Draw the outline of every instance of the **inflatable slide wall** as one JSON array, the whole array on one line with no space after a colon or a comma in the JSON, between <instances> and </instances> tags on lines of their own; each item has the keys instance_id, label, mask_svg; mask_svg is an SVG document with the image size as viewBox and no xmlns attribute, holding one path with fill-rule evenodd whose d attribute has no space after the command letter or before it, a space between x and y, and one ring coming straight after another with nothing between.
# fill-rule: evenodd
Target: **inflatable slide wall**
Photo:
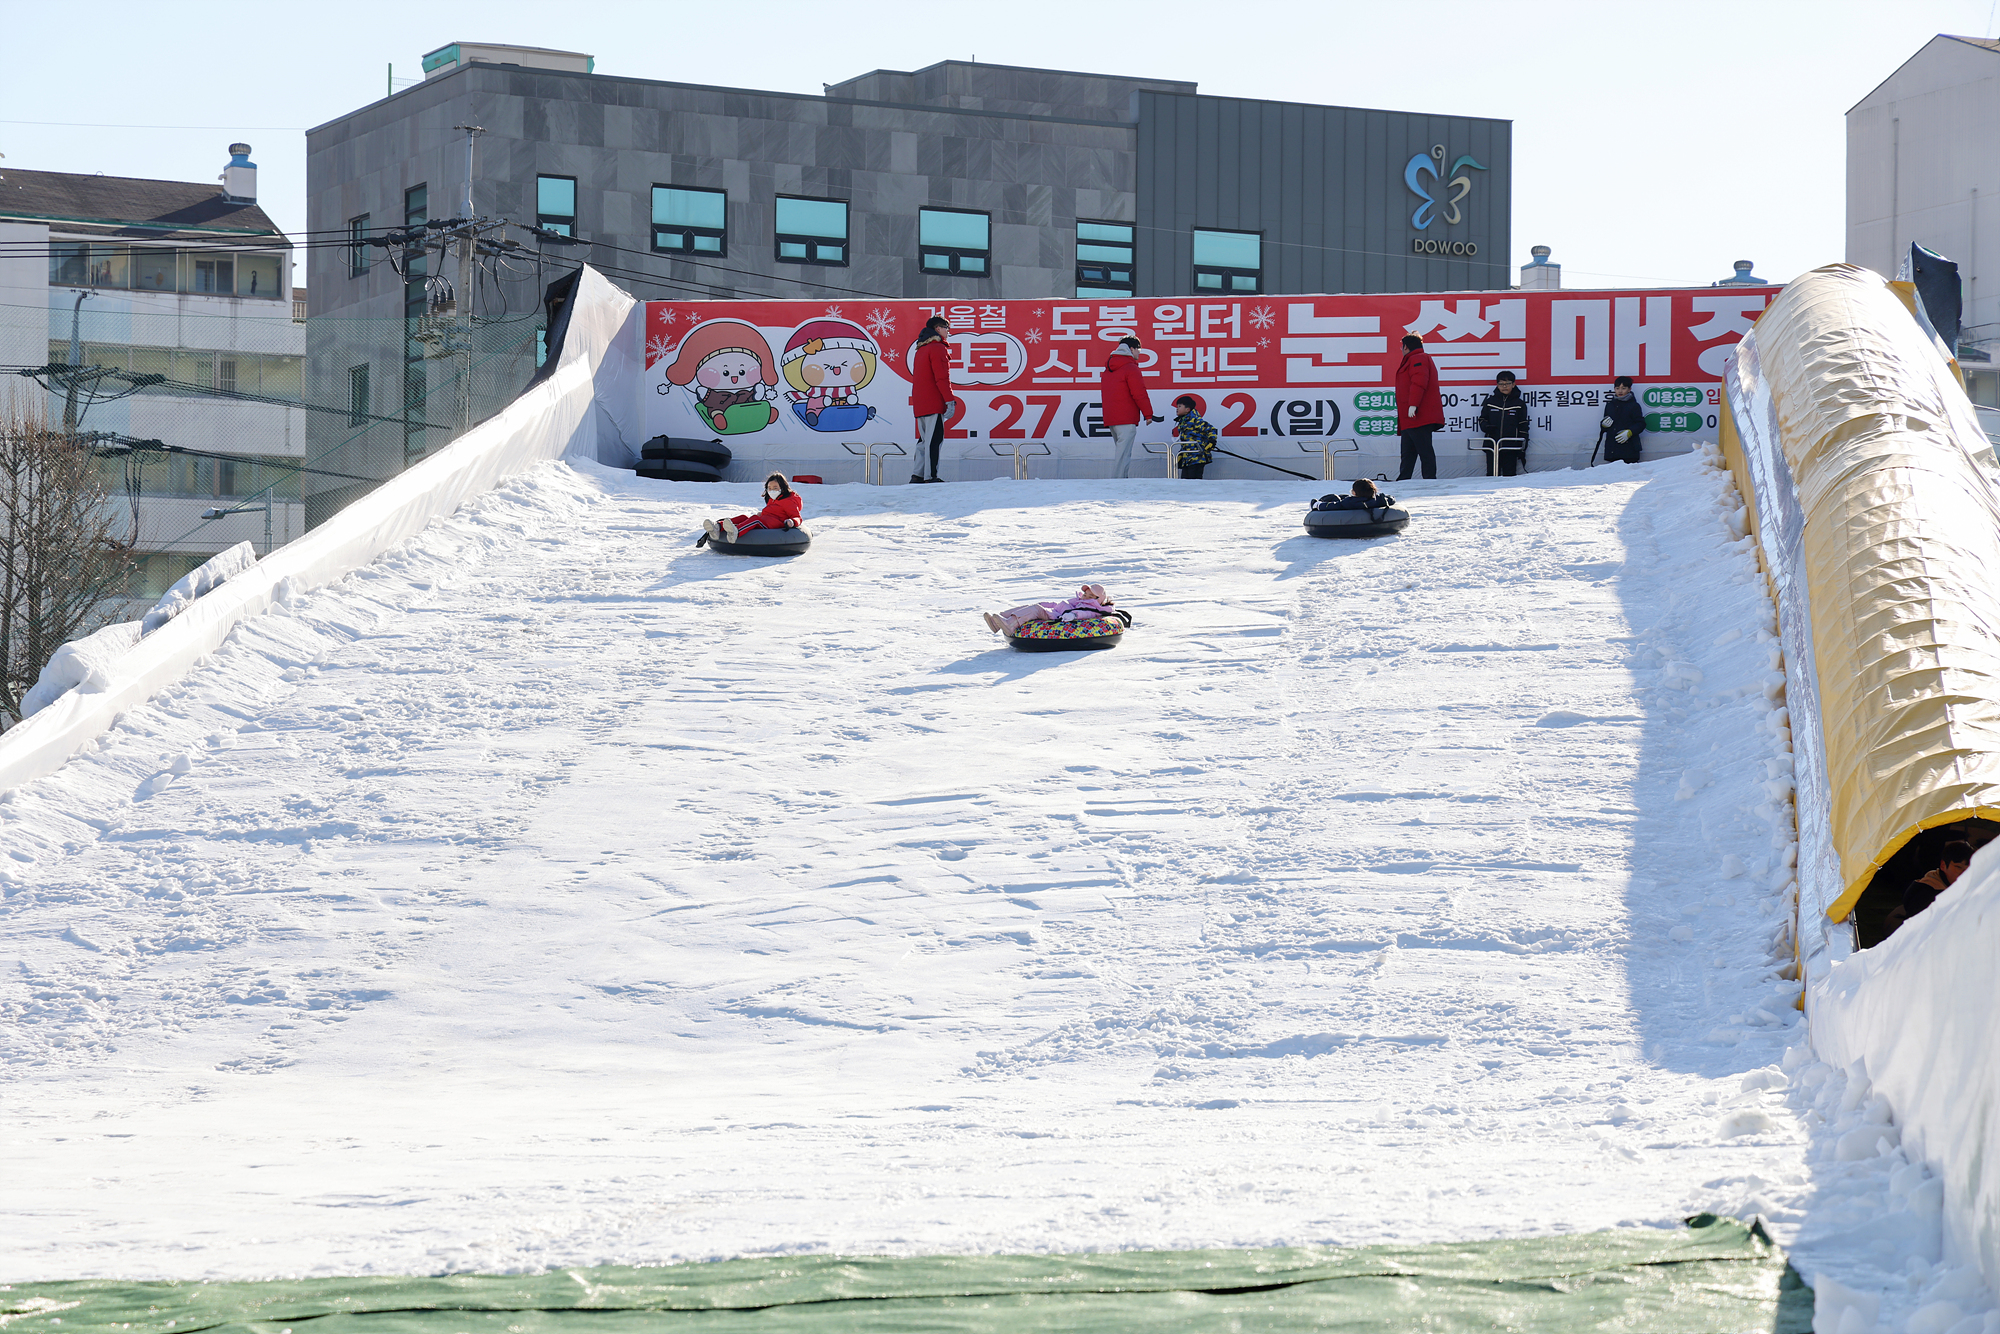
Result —
<instances>
[{"instance_id":1,"label":"inflatable slide wall","mask_svg":"<svg viewBox=\"0 0 2000 1334\"><path fill-rule=\"evenodd\" d=\"M1883 940L1878 907L1936 861L1937 844L1954 832L1980 833L2000 815L2000 527L1989 447L1944 346L1906 291L1861 268L1836 264L1796 279L1763 313L1726 370L1722 446L1744 497L1777 605L1794 760L1797 825L1797 940L1813 1047L1822 1058L1865 1076L1890 1102L1904 1146L1936 1167L1945 1184L1945 1246L1960 1263L1978 1263L1991 1284L2000 1278L2000 1174L1985 1167L2000 1158L2000 1028L1991 1017L1994 963L2000 952L2000 847L1991 848L1928 910Z\"/></svg>"}]
</instances>

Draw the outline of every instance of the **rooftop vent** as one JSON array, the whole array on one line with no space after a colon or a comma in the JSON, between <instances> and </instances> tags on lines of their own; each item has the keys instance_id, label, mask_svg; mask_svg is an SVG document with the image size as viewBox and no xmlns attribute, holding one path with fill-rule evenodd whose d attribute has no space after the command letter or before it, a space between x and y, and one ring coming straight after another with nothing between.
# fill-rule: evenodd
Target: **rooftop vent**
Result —
<instances>
[{"instance_id":1,"label":"rooftop vent","mask_svg":"<svg viewBox=\"0 0 2000 1334\"><path fill-rule=\"evenodd\" d=\"M1734 273L1732 277L1718 281L1714 286L1764 286L1771 285L1765 280L1754 275L1752 271L1755 265L1751 260L1738 260L1733 263Z\"/></svg>"},{"instance_id":2,"label":"rooftop vent","mask_svg":"<svg viewBox=\"0 0 2000 1334\"><path fill-rule=\"evenodd\" d=\"M1532 261L1520 267L1520 290L1561 290L1561 264L1550 263L1551 247L1538 245L1531 248Z\"/></svg>"},{"instance_id":3,"label":"rooftop vent","mask_svg":"<svg viewBox=\"0 0 2000 1334\"><path fill-rule=\"evenodd\" d=\"M251 204L256 203L257 167L249 160L250 144L239 142L229 145L230 160L218 179L222 182L224 199L230 203Z\"/></svg>"}]
</instances>

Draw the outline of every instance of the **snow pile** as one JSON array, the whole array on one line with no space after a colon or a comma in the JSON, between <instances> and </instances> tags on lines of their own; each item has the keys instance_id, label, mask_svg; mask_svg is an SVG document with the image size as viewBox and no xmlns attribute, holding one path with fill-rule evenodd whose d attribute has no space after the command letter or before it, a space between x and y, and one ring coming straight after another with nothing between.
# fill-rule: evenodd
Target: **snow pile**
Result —
<instances>
[{"instance_id":1,"label":"snow pile","mask_svg":"<svg viewBox=\"0 0 2000 1334\"><path fill-rule=\"evenodd\" d=\"M1993 969L2000 952L2000 844L1980 849L1964 877L1882 944L1839 961L1812 982L1813 1046L1825 1060L1848 1071L1849 1090L1842 1107L1868 1102L1872 1118L1837 1138L1839 1155L1856 1159L1891 1150L1908 1162L1930 1164L1938 1175L1924 1184L1914 1227L1925 1229L1925 1260L1975 1267L1990 1280L2000 1272L2000 1180L1991 1168L2000 1160L2000 1110L1993 1092L2000 1087L2000 1042L1993 1015Z\"/></svg>"},{"instance_id":2,"label":"snow pile","mask_svg":"<svg viewBox=\"0 0 2000 1334\"><path fill-rule=\"evenodd\" d=\"M56 773L0 802L0 1146L0 1279L519 1269L809 1251L901 1253L1450 1240L1675 1223L1694 1212L1763 1212L1786 1245L1818 1225L1819 1140L1780 1065L1800 1030L1783 931L1788 843L1774 832L1770 606L1725 478L1696 458L1629 468L1399 485L1417 520L1402 539L1332 543L1298 527L1316 483L1045 482L809 489L814 549L794 561L745 563L691 547L699 519L752 505L755 487L658 484L590 466L534 468L338 581L243 623L213 654ZM1106 583L1138 619L1120 648L1087 655L1013 653L976 618L1089 580ZM1859 1268L1832 1233L1796 1252L1806 1273Z\"/></svg>"},{"instance_id":3,"label":"snow pile","mask_svg":"<svg viewBox=\"0 0 2000 1334\"><path fill-rule=\"evenodd\" d=\"M218 554L176 582L142 618L142 634L149 634L166 624L201 597L215 590L232 577L256 566L257 558L252 542L244 541Z\"/></svg>"},{"instance_id":4,"label":"snow pile","mask_svg":"<svg viewBox=\"0 0 2000 1334\"><path fill-rule=\"evenodd\" d=\"M142 633L141 623L136 621L114 624L58 648L22 701L22 718L32 716L72 689L100 692L110 688L117 661L138 642Z\"/></svg>"}]
</instances>

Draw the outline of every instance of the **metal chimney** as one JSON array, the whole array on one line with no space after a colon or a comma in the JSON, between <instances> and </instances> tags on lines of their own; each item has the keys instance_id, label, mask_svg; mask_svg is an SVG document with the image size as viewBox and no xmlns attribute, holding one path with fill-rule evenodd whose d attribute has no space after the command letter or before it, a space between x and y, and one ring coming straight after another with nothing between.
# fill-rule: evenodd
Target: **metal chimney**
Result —
<instances>
[{"instance_id":1,"label":"metal chimney","mask_svg":"<svg viewBox=\"0 0 2000 1334\"><path fill-rule=\"evenodd\" d=\"M1551 248L1542 244L1531 248L1532 261L1520 267L1520 279L1519 286L1521 290L1561 290L1561 264L1550 262Z\"/></svg>"},{"instance_id":2,"label":"metal chimney","mask_svg":"<svg viewBox=\"0 0 2000 1334\"><path fill-rule=\"evenodd\" d=\"M249 160L250 144L238 142L229 145L230 160L219 178L223 185L222 195L226 201L241 204L254 204L256 200L257 167Z\"/></svg>"}]
</instances>

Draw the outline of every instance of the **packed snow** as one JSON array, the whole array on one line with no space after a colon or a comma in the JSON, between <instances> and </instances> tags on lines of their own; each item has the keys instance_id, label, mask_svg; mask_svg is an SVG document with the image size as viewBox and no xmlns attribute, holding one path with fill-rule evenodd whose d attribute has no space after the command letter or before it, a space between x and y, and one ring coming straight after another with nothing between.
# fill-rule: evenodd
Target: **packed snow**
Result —
<instances>
[{"instance_id":1,"label":"packed snow","mask_svg":"<svg viewBox=\"0 0 2000 1334\"><path fill-rule=\"evenodd\" d=\"M1861 1082L1810 1060L1789 979L1789 745L1772 611L1734 492L1710 452L1638 467L1392 485L1417 517L1402 537L1337 543L1298 527L1310 483L1084 481L808 488L809 554L756 562L693 548L700 518L754 507L753 487L653 483L591 465L544 464L339 583L245 622L211 659L58 771L0 798L1 1280L489 1271L810 1251L897 1253L1413 1241L1668 1225L1701 1210L1755 1215L1872 1319L1968 1334L1991 1303L1975 1277L1939 1264L1935 1192ZM1101 581L1137 621L1114 651L1018 655L977 614L1071 591Z\"/></svg>"}]
</instances>

